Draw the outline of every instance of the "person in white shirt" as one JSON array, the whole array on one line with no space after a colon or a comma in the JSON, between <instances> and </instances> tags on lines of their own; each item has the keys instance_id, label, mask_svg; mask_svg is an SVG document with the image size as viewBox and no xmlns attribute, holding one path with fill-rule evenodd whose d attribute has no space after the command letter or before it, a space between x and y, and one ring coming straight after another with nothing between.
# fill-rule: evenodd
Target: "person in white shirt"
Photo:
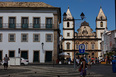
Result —
<instances>
[{"instance_id":1,"label":"person in white shirt","mask_svg":"<svg viewBox=\"0 0 116 77\"><path fill-rule=\"evenodd\" d=\"M9 56L8 58L6 53L5 55L4 60L4 70L7 70L8 66Z\"/></svg>"}]
</instances>

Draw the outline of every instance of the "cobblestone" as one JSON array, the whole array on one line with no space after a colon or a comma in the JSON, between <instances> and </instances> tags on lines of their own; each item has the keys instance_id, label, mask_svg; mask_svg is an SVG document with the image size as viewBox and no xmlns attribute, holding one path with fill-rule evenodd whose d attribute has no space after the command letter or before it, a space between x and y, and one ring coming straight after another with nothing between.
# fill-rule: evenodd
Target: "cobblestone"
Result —
<instances>
[{"instance_id":1,"label":"cobblestone","mask_svg":"<svg viewBox=\"0 0 116 77\"><path fill-rule=\"evenodd\" d=\"M3 66L0 66L0 77L59 77L57 76L62 77L80 77L80 73L78 72L78 68L75 70L74 71L73 65L67 65L69 66L65 65L55 65L55 67L49 65L45 66L47 65L39 65L33 66L35 65L30 65L28 66L11 66L7 69L9 70L3 70ZM85 77L104 77L103 75L98 73L96 75L96 73L92 71L95 67L94 65L90 71L89 69L87 73L89 74Z\"/></svg>"}]
</instances>

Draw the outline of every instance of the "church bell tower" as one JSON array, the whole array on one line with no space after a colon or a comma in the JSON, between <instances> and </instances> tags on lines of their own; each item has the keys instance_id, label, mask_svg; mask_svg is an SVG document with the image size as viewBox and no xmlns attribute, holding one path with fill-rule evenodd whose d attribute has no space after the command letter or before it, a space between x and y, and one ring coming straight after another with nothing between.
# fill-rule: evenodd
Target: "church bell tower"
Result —
<instances>
[{"instance_id":1,"label":"church bell tower","mask_svg":"<svg viewBox=\"0 0 116 77\"><path fill-rule=\"evenodd\" d=\"M74 51L70 51L74 49L74 39L73 41L74 37L74 19L71 14L69 7L68 6L67 12L64 12L63 17L63 48L64 52L68 53L70 56L72 60L74 58L72 57L74 53L72 52Z\"/></svg>"},{"instance_id":2,"label":"church bell tower","mask_svg":"<svg viewBox=\"0 0 116 77\"><path fill-rule=\"evenodd\" d=\"M98 42L98 49L101 50L101 45L100 45L102 37L102 35L105 29L107 29L107 18L104 13L102 9L102 7L100 7L100 10L97 17L96 18L96 38L99 39Z\"/></svg>"}]
</instances>

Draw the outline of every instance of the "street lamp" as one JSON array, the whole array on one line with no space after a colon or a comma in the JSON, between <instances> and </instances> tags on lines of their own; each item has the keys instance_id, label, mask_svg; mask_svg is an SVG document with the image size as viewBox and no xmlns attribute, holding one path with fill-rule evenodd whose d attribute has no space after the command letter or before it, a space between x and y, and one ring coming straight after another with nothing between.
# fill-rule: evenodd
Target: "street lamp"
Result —
<instances>
[{"instance_id":1,"label":"street lamp","mask_svg":"<svg viewBox=\"0 0 116 77\"><path fill-rule=\"evenodd\" d=\"M20 57L20 48L18 48L18 57Z\"/></svg>"},{"instance_id":2,"label":"street lamp","mask_svg":"<svg viewBox=\"0 0 116 77\"><path fill-rule=\"evenodd\" d=\"M85 17L84 13L82 12L80 16L81 16L81 19L74 19L74 70L76 65L75 58L75 21L78 20L83 20Z\"/></svg>"},{"instance_id":3,"label":"street lamp","mask_svg":"<svg viewBox=\"0 0 116 77\"><path fill-rule=\"evenodd\" d=\"M41 46L42 44L42 50L43 48L44 43L42 41Z\"/></svg>"}]
</instances>

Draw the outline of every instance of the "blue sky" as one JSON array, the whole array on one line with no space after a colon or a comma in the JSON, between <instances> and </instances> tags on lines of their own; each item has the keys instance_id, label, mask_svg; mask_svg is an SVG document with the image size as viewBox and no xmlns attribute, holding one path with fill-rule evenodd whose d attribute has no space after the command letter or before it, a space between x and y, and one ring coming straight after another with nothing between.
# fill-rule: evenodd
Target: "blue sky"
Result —
<instances>
[{"instance_id":1,"label":"blue sky","mask_svg":"<svg viewBox=\"0 0 116 77\"><path fill-rule=\"evenodd\" d=\"M99 12L100 7L101 5L104 12L107 17L107 24L108 30L114 30L115 28L115 0L3 0L5 1L9 1L24 2L43 2L56 7L61 7L61 15L63 15L63 13L67 11L68 6L69 4L70 10L71 12L73 17L77 19L81 17L80 16L81 12L84 12L86 19L85 19L89 24L93 30L94 32L96 27L96 21L95 23L96 16L97 16ZM79 26L82 21L76 21L76 22L77 27L75 28L79 28ZM62 20L62 23L60 25L61 32L62 32L63 22ZM0 0L0 1L4 1L2 0Z\"/></svg>"}]
</instances>

